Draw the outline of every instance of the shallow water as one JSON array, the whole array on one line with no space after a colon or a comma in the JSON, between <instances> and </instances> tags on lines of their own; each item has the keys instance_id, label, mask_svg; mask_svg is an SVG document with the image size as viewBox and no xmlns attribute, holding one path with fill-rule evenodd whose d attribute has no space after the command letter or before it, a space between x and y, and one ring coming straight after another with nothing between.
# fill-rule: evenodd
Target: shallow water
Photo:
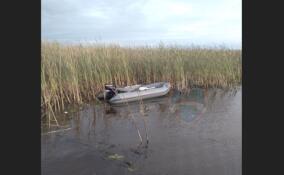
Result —
<instances>
[{"instance_id":1,"label":"shallow water","mask_svg":"<svg viewBox=\"0 0 284 175\"><path fill-rule=\"evenodd\" d=\"M106 104L97 105L93 104L86 105L83 109L75 113L66 114L65 117L58 117L60 128L53 127L49 128L43 124L41 145L42 149L42 175L102 175L125 174L169 175L173 174L178 175L188 174L193 175L241 175L241 87L237 90L228 91L217 89L192 89L189 94L182 94L173 90L168 96L145 101L141 103L130 103L125 105L110 106ZM138 132L139 131L143 140L141 145ZM149 143L147 144L146 134L148 135Z\"/></svg>"}]
</instances>

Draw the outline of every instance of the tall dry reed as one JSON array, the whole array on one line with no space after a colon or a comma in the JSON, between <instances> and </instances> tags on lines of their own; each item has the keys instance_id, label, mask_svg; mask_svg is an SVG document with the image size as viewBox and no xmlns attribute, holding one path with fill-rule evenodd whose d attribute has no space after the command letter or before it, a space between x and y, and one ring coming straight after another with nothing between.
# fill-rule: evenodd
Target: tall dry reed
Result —
<instances>
[{"instance_id":1,"label":"tall dry reed","mask_svg":"<svg viewBox=\"0 0 284 175\"><path fill-rule=\"evenodd\" d=\"M87 100L93 100L97 92L103 89L104 85L111 83L120 86L141 83L150 83L160 81L168 81L177 88L181 89L193 86L208 87L229 87L241 84L241 50L235 50L222 47L210 48L195 47L183 48L175 46L167 46L161 45L158 47L151 47L147 46L141 47L122 47L118 45L90 45L86 46L78 45L62 45L58 43L42 42L41 79L41 90L42 108L47 109L52 109L56 111L63 109L65 104L72 103L81 103Z\"/></svg>"}]
</instances>

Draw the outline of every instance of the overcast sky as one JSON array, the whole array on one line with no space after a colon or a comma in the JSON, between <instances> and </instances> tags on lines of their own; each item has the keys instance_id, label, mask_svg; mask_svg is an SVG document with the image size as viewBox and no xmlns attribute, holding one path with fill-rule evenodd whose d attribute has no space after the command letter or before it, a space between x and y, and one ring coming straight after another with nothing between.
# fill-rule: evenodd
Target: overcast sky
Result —
<instances>
[{"instance_id":1,"label":"overcast sky","mask_svg":"<svg viewBox=\"0 0 284 175\"><path fill-rule=\"evenodd\" d=\"M241 0L42 0L42 40L72 41L94 41L124 43L150 43L162 41L165 42L171 42L177 44L226 44L241 47L242 37L242 15Z\"/></svg>"}]
</instances>

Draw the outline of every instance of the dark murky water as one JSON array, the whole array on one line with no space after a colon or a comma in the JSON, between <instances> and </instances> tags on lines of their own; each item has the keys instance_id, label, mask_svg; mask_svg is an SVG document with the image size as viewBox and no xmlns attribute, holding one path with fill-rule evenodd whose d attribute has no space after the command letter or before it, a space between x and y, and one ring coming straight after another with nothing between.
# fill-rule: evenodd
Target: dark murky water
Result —
<instances>
[{"instance_id":1,"label":"dark murky water","mask_svg":"<svg viewBox=\"0 0 284 175\"><path fill-rule=\"evenodd\" d=\"M111 175L115 174L156 175L183 175L187 174L194 175L241 175L241 169L241 109L241 87L237 90L227 91L216 89L194 89L188 94L180 94L174 91L168 96L138 103L130 103L129 105L109 106L105 104L99 105L88 105L75 114L66 114L65 118L57 118L62 127L54 132L55 126L48 129L43 126L42 135L42 175ZM138 129L143 140L142 145L139 138ZM146 132L149 138L149 144L146 143Z\"/></svg>"}]
</instances>

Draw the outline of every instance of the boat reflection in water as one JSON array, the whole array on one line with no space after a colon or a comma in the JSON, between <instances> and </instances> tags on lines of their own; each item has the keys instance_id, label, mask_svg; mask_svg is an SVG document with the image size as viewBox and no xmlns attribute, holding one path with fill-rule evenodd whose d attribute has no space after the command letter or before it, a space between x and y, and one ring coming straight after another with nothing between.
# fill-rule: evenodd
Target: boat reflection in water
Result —
<instances>
[{"instance_id":1,"label":"boat reflection in water","mask_svg":"<svg viewBox=\"0 0 284 175\"><path fill-rule=\"evenodd\" d=\"M105 108L104 114L110 117L113 115L120 116L129 116L130 114L135 116L140 115L144 116L159 115L162 117L169 119L170 118L174 119L177 121L185 123L190 123L199 119L206 111L206 107L208 103L208 90L204 89L193 89L188 93L184 94L174 89L169 95L162 97L156 98L140 101L116 105L112 105L104 104L104 110Z\"/></svg>"}]
</instances>

